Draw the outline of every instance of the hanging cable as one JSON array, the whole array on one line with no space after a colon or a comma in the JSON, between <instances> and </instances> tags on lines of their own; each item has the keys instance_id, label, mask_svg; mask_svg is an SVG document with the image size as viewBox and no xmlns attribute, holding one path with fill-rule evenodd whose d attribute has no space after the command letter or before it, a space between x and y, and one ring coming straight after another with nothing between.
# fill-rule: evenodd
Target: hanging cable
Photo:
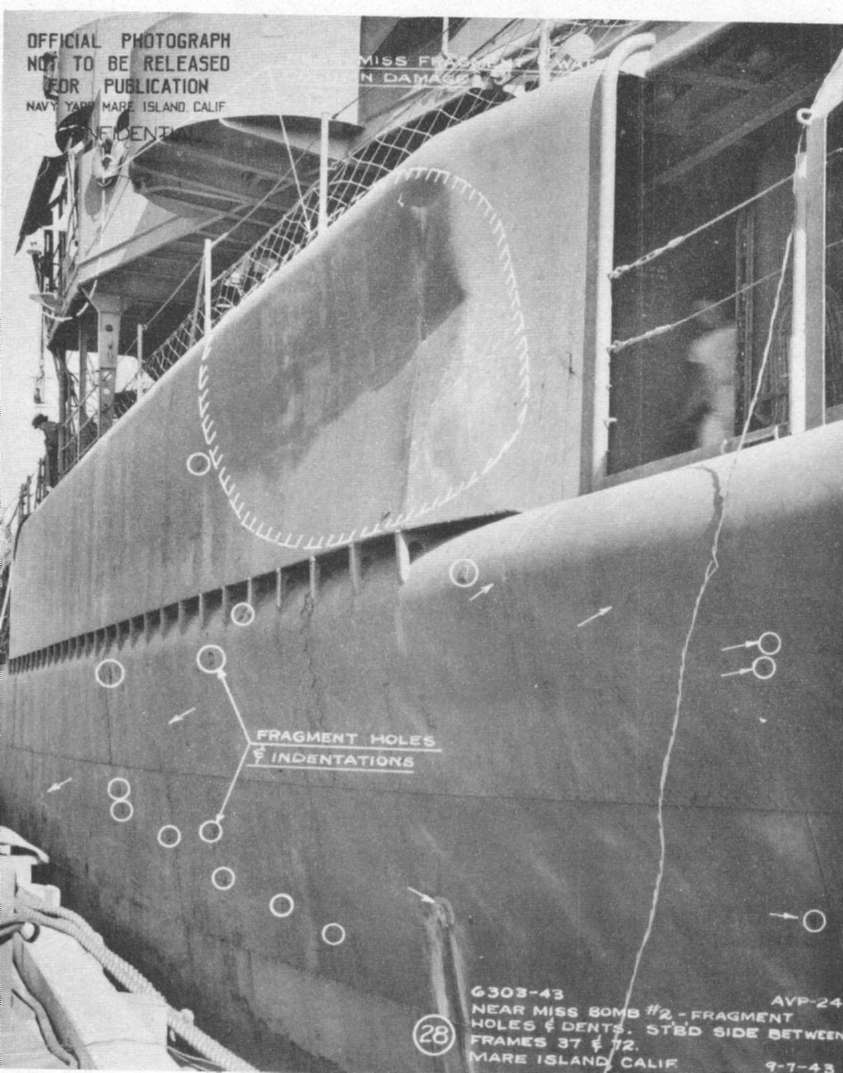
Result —
<instances>
[{"instance_id":1,"label":"hanging cable","mask_svg":"<svg viewBox=\"0 0 843 1073\"><path fill-rule=\"evenodd\" d=\"M757 193L686 233L675 237L665 244L644 254L636 260L627 264L616 266L609 274L610 279L617 279L637 268L648 264L662 255L676 249L690 239L721 222L735 213L759 200L784 185L792 182L793 172Z\"/></svg>"},{"instance_id":2,"label":"hanging cable","mask_svg":"<svg viewBox=\"0 0 843 1073\"><path fill-rule=\"evenodd\" d=\"M673 238L667 243L646 253L633 262L615 267L609 274L610 279L618 279L632 270L647 264L664 254L677 248L693 237L712 227L783 186L792 183L794 175L792 172L764 189L684 234ZM826 156L827 163L839 154L843 152L843 148L837 148Z\"/></svg>"},{"instance_id":3,"label":"hanging cable","mask_svg":"<svg viewBox=\"0 0 843 1073\"><path fill-rule=\"evenodd\" d=\"M727 472L722 492L719 498L719 510L703 578L695 599L690 620L681 651L675 703L668 744L662 761L657 800L657 821L659 841L659 856L657 870L646 927L634 960L632 972L626 991L621 1016L613 1032L613 1041L604 1073L612 1073L612 1063L620 1045L641 963L652 934L659 903L666 862L665 801L667 782L680 724L688 655L704 597L712 579L719 569L719 545L726 518L732 480L754 416L770 354L786 271L791 251L793 235L792 229L787 237L764 350L753 393L739 440Z\"/></svg>"},{"instance_id":4,"label":"hanging cable","mask_svg":"<svg viewBox=\"0 0 843 1073\"><path fill-rule=\"evenodd\" d=\"M675 321L659 325L641 334L621 340L613 341L608 348L609 354L616 354L633 346L668 333L696 319L711 310L733 301L734 299L779 276L778 269L738 289L724 297Z\"/></svg>"}]
</instances>

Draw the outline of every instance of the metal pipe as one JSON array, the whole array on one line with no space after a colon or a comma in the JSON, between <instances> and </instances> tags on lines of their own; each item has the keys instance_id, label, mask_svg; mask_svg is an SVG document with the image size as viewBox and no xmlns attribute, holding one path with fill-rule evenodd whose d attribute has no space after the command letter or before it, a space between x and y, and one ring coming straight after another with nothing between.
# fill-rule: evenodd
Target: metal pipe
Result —
<instances>
[{"instance_id":1,"label":"metal pipe","mask_svg":"<svg viewBox=\"0 0 843 1073\"><path fill-rule=\"evenodd\" d=\"M328 227L328 165L329 143L329 127L330 115L324 111L321 115L320 132L319 190L318 233L323 235Z\"/></svg>"},{"instance_id":2,"label":"metal pipe","mask_svg":"<svg viewBox=\"0 0 843 1073\"><path fill-rule=\"evenodd\" d=\"M56 472L47 475L56 482L70 466L66 466L65 451L68 439L66 423L67 419L67 375L66 354L64 348L60 350L53 350L53 355L58 384L58 442L56 458Z\"/></svg>"},{"instance_id":3,"label":"metal pipe","mask_svg":"<svg viewBox=\"0 0 843 1073\"><path fill-rule=\"evenodd\" d=\"M794 180L795 214L793 242L793 301L789 355L789 426L792 434L822 424L825 419L825 392L826 190L827 123L829 114L843 103L843 50L821 85L810 108L800 110L796 117L805 129L805 149L798 152Z\"/></svg>"},{"instance_id":4,"label":"metal pipe","mask_svg":"<svg viewBox=\"0 0 843 1073\"><path fill-rule=\"evenodd\" d=\"M78 333L77 337L79 369L78 385L77 424L76 438L77 442L76 459L81 458L82 450L82 426L87 424L87 375L88 353L88 336L87 325L81 317L78 324Z\"/></svg>"},{"instance_id":5,"label":"metal pipe","mask_svg":"<svg viewBox=\"0 0 843 1073\"><path fill-rule=\"evenodd\" d=\"M204 329L205 335L211 334L212 326L212 239L206 238L204 242L203 261L204 283Z\"/></svg>"},{"instance_id":6,"label":"metal pipe","mask_svg":"<svg viewBox=\"0 0 843 1073\"><path fill-rule=\"evenodd\" d=\"M142 396L144 389L143 353L144 335L144 324L138 323L136 329L137 346L136 347L136 356L138 365L137 382L137 389L138 399Z\"/></svg>"},{"instance_id":7,"label":"metal pipe","mask_svg":"<svg viewBox=\"0 0 843 1073\"><path fill-rule=\"evenodd\" d=\"M550 65L551 21L546 19L542 21L540 32L538 50L538 62L539 88L548 84L550 80Z\"/></svg>"},{"instance_id":8,"label":"metal pipe","mask_svg":"<svg viewBox=\"0 0 843 1073\"><path fill-rule=\"evenodd\" d=\"M542 29L538 36L538 87L546 86L550 81L550 20L545 17L542 21Z\"/></svg>"},{"instance_id":9,"label":"metal pipe","mask_svg":"<svg viewBox=\"0 0 843 1073\"><path fill-rule=\"evenodd\" d=\"M826 261L827 201L827 119L824 115L812 118L806 136L805 231L806 249L805 276L806 325L805 330L806 368L806 424L809 429L825 423L826 393L826 341L827 267Z\"/></svg>"},{"instance_id":10,"label":"metal pipe","mask_svg":"<svg viewBox=\"0 0 843 1073\"><path fill-rule=\"evenodd\" d=\"M793 435L805 431L807 411L806 400L807 381L806 372L806 337L807 305L806 301L807 249L806 229L807 225L807 177L806 154L800 151L797 157L794 176L795 217L793 239L793 269L791 331L789 350L789 378L788 382L789 404L789 430Z\"/></svg>"},{"instance_id":11,"label":"metal pipe","mask_svg":"<svg viewBox=\"0 0 843 1073\"><path fill-rule=\"evenodd\" d=\"M610 405L610 347L612 339L612 285L610 275L613 268L616 165L617 85L622 66L633 54L651 49L656 43L655 34L649 33L636 35L621 42L608 57L601 81L600 193L598 223L597 275L595 313L594 391L590 485L592 489L607 475Z\"/></svg>"},{"instance_id":12,"label":"metal pipe","mask_svg":"<svg viewBox=\"0 0 843 1073\"><path fill-rule=\"evenodd\" d=\"M11 586L11 573L9 573L3 600L2 609L0 609L0 632L1 634L9 605Z\"/></svg>"}]
</instances>

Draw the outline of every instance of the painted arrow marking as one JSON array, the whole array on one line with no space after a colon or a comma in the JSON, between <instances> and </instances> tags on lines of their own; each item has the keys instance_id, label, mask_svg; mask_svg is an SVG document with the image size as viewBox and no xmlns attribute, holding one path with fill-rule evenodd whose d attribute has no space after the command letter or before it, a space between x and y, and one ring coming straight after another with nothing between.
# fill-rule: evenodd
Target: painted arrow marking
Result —
<instances>
[{"instance_id":1,"label":"painted arrow marking","mask_svg":"<svg viewBox=\"0 0 843 1073\"><path fill-rule=\"evenodd\" d=\"M247 743L251 743L250 736L239 709L227 681L227 673L221 668L215 672L216 676L222 684L229 700L231 706L245 736Z\"/></svg>"},{"instance_id":2,"label":"painted arrow marking","mask_svg":"<svg viewBox=\"0 0 843 1073\"><path fill-rule=\"evenodd\" d=\"M602 608L581 622L577 624L577 628L580 628L597 619L609 613L614 608L610 605Z\"/></svg>"},{"instance_id":3,"label":"painted arrow marking","mask_svg":"<svg viewBox=\"0 0 843 1073\"><path fill-rule=\"evenodd\" d=\"M788 913L771 912L767 915L779 918L786 920L799 920L799 917L796 915Z\"/></svg>"},{"instance_id":4,"label":"painted arrow marking","mask_svg":"<svg viewBox=\"0 0 843 1073\"><path fill-rule=\"evenodd\" d=\"M236 770L227 790L221 807L215 818L216 823L220 825L225 815L225 809L230 799L246 759L251 747L251 743L249 743L242 754Z\"/></svg>"},{"instance_id":5,"label":"painted arrow marking","mask_svg":"<svg viewBox=\"0 0 843 1073\"><path fill-rule=\"evenodd\" d=\"M478 590L474 595L469 598L469 603L476 599L480 596L489 592L494 585L494 582L485 585Z\"/></svg>"},{"instance_id":6,"label":"painted arrow marking","mask_svg":"<svg viewBox=\"0 0 843 1073\"><path fill-rule=\"evenodd\" d=\"M169 725L172 725L181 721L188 715L195 711L197 707L192 707L184 712L176 715L170 718L168 722Z\"/></svg>"},{"instance_id":7,"label":"painted arrow marking","mask_svg":"<svg viewBox=\"0 0 843 1073\"><path fill-rule=\"evenodd\" d=\"M72 777L69 777L60 782L57 782L53 784L47 789L46 793L52 793L56 792L60 789L67 784L72 781Z\"/></svg>"},{"instance_id":8,"label":"painted arrow marking","mask_svg":"<svg viewBox=\"0 0 843 1073\"><path fill-rule=\"evenodd\" d=\"M436 905L435 899L428 895L408 885L407 890L420 898L423 902Z\"/></svg>"}]
</instances>

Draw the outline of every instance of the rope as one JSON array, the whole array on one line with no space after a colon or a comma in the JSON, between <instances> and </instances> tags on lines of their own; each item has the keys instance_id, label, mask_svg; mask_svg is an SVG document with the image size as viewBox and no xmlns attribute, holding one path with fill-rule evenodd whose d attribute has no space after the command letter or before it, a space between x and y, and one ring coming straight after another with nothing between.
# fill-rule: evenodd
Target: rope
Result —
<instances>
[{"instance_id":1,"label":"rope","mask_svg":"<svg viewBox=\"0 0 843 1073\"><path fill-rule=\"evenodd\" d=\"M722 221L737 212L769 194L783 185L793 181L794 171L766 188L683 235L677 236L662 246L654 249L643 255L635 261L627 264L616 266L609 274L609 279L617 279L636 268L640 267L649 263L665 253L675 249L691 238ZM829 153L826 158L827 163L843 151L843 148L838 148Z\"/></svg>"},{"instance_id":2,"label":"rope","mask_svg":"<svg viewBox=\"0 0 843 1073\"><path fill-rule=\"evenodd\" d=\"M16 891L18 900L27 907L38 911L47 915L66 920L77 925L88 933L91 940L104 945L104 941L101 935L95 931L84 917L64 906L53 906L45 904L42 900L20 888Z\"/></svg>"},{"instance_id":3,"label":"rope","mask_svg":"<svg viewBox=\"0 0 843 1073\"><path fill-rule=\"evenodd\" d=\"M693 237L714 226L745 207L766 196L780 187L792 181L793 172L738 204L726 210L717 216L701 224L685 234L676 236L662 246L650 251L631 263L615 267L609 274L609 279L617 279L636 268L646 265L665 253L677 248Z\"/></svg>"},{"instance_id":4,"label":"rope","mask_svg":"<svg viewBox=\"0 0 843 1073\"><path fill-rule=\"evenodd\" d=\"M609 354L616 354L641 342L663 335L692 321L710 310L730 302L739 297L779 276L780 271L776 270L738 289L721 299L676 321L658 326L643 333L626 339L613 341L608 348ZM843 244L843 237L825 245L826 251L833 249Z\"/></svg>"},{"instance_id":5,"label":"rope","mask_svg":"<svg viewBox=\"0 0 843 1073\"><path fill-rule=\"evenodd\" d=\"M101 937L77 914L62 907L46 907L35 898L19 889L17 898L23 907L16 907L14 919L52 928L73 938L122 986L131 992L152 995L165 1005L168 1026L194 1049L215 1064L229 1070L252 1072L253 1067L198 1028L186 1013L174 1010L160 993L136 968L106 947Z\"/></svg>"},{"instance_id":6,"label":"rope","mask_svg":"<svg viewBox=\"0 0 843 1073\"><path fill-rule=\"evenodd\" d=\"M613 341L608 348L609 354L616 354L639 343L667 333L690 322L712 309L716 308L732 301L736 298L771 280L779 275L778 269L742 287L721 299L676 321L658 326L639 335L622 340Z\"/></svg>"},{"instance_id":7,"label":"rope","mask_svg":"<svg viewBox=\"0 0 843 1073\"><path fill-rule=\"evenodd\" d=\"M48 1016L43 1006L36 997L26 991L22 988L14 987L13 992L16 998L31 1010L34 1016L44 1044L49 1051L66 1066L73 1068L79 1068L79 1062L71 1050L63 1046L56 1035Z\"/></svg>"},{"instance_id":8,"label":"rope","mask_svg":"<svg viewBox=\"0 0 843 1073\"><path fill-rule=\"evenodd\" d=\"M664 817L666 789L674 747L678 736L683 697L687 660L702 603L710 582L719 569L719 545L726 518L728 499L732 481L746 439L759 397L769 357L793 236L792 230L788 235L783 257L766 341L754 391L719 501L719 513L703 578L694 603L690 621L681 652L675 705L670 735L661 770L657 806L657 819L659 839L659 861L646 928L636 955L619 1022L615 1027L613 1042L606 1066L606 1073L611 1073L613 1060L620 1045L632 996L645 950L651 937L660 898L666 863L666 839Z\"/></svg>"}]
</instances>

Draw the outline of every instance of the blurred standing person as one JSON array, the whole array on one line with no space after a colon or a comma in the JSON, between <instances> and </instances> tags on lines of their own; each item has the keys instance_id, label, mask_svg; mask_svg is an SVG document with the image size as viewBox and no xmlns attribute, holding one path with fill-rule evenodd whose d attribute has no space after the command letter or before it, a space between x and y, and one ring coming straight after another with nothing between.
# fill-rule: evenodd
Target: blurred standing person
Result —
<instances>
[{"instance_id":1,"label":"blurred standing person","mask_svg":"<svg viewBox=\"0 0 843 1073\"><path fill-rule=\"evenodd\" d=\"M719 446L734 435L735 415L735 368L737 356L737 332L735 324L727 318L721 307L705 300L693 304L702 333L690 346L687 358L692 386L683 413L683 423L692 425L695 432L695 447Z\"/></svg>"}]
</instances>

